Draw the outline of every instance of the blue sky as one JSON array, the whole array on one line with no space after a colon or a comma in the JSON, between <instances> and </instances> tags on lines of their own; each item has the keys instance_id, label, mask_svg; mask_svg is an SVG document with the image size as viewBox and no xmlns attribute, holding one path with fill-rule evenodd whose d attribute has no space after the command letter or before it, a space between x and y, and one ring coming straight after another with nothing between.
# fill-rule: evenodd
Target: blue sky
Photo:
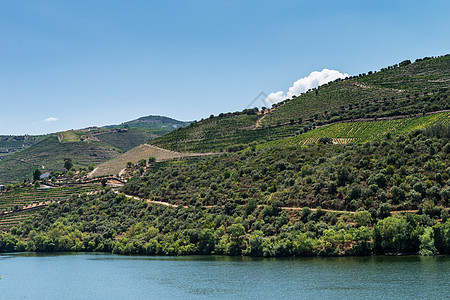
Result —
<instances>
[{"instance_id":1,"label":"blue sky","mask_svg":"<svg viewBox=\"0 0 450 300\"><path fill-rule=\"evenodd\" d=\"M232 1L156 1L80 0L74 1L6 0L0 2L0 134L38 134L97 125L115 124L150 114L168 116L182 120L196 120L223 112L242 110L262 91L267 94L278 91L285 91L298 79L326 68L353 75L387 66L404 60L450 53L450 1L363 1L324 1Z\"/></svg>"}]
</instances>

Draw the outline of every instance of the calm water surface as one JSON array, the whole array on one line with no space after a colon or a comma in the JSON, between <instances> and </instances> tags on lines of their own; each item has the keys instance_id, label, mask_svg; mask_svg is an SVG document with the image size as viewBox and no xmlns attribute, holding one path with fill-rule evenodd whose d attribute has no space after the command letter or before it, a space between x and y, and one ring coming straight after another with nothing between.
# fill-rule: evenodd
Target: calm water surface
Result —
<instances>
[{"instance_id":1,"label":"calm water surface","mask_svg":"<svg viewBox=\"0 0 450 300\"><path fill-rule=\"evenodd\" d=\"M217 256L161 257L131 256L122 256L106 254L64 254L60 255L38 254L3 254L0 258L0 299L213 299L363 299L450 299L450 256L430 257L361 257L327 258L260 259L242 257L234 258Z\"/></svg>"}]
</instances>

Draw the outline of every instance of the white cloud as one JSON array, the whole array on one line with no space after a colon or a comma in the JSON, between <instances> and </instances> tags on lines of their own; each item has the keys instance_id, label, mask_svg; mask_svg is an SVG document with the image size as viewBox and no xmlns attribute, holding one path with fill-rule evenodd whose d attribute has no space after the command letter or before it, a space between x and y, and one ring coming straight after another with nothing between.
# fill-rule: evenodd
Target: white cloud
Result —
<instances>
[{"instance_id":1,"label":"white cloud","mask_svg":"<svg viewBox=\"0 0 450 300\"><path fill-rule=\"evenodd\" d=\"M58 118L52 117L50 117L46 119L45 118L44 122L53 122L58 121Z\"/></svg>"},{"instance_id":2,"label":"white cloud","mask_svg":"<svg viewBox=\"0 0 450 300\"><path fill-rule=\"evenodd\" d=\"M316 71L312 72L309 76L298 79L289 89L287 93L280 91L272 93L267 96L266 101L269 104L273 104L292 97L292 96L297 95L297 96L311 89L330 82L335 80L339 78L344 78L350 76L346 73L341 73L335 70L324 69L321 71Z\"/></svg>"}]
</instances>

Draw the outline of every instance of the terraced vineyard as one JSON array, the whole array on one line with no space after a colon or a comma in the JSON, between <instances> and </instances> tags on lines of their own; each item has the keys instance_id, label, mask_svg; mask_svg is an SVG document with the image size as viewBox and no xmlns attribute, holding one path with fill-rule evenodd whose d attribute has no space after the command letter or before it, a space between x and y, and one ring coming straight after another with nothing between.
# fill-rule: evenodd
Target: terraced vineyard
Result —
<instances>
[{"instance_id":1,"label":"terraced vineyard","mask_svg":"<svg viewBox=\"0 0 450 300\"><path fill-rule=\"evenodd\" d=\"M18 225L25 220L31 216L35 214L36 211L32 210L28 210L28 211L13 213L5 215L0 215L0 231L6 231L10 229L10 228Z\"/></svg>"},{"instance_id":2,"label":"terraced vineyard","mask_svg":"<svg viewBox=\"0 0 450 300\"><path fill-rule=\"evenodd\" d=\"M132 128L125 131L121 131L107 132L103 134L96 136L101 144L113 146L117 151L121 152L125 152L139 145L147 142L155 138L163 135L167 133L167 130L148 128Z\"/></svg>"},{"instance_id":3,"label":"terraced vineyard","mask_svg":"<svg viewBox=\"0 0 450 300\"><path fill-rule=\"evenodd\" d=\"M229 145L248 143L254 140L258 135L255 130L248 128L254 126L260 115L238 114L225 114L220 116L194 123L187 127L176 130L158 139L151 144L168 149L179 151L195 151L199 152L218 151L226 150Z\"/></svg>"},{"instance_id":4,"label":"terraced vineyard","mask_svg":"<svg viewBox=\"0 0 450 300\"><path fill-rule=\"evenodd\" d=\"M450 88L450 54L446 56L418 61L414 63L386 68L378 72L360 76L347 80L334 82L323 86L316 90L287 101L280 105L261 121L260 125L271 125L292 121L311 119L322 122L328 122L338 118L343 119L348 119L364 117L387 116L420 112L428 112L450 108L448 88Z\"/></svg>"},{"instance_id":5,"label":"terraced vineyard","mask_svg":"<svg viewBox=\"0 0 450 300\"><path fill-rule=\"evenodd\" d=\"M354 80L347 80L332 83L321 87L317 92L310 92L302 95L277 107L268 115L267 115L259 122L261 126L273 125L301 120L304 121L311 119L320 119L324 118L324 114L330 114L330 118L337 115L340 110L347 109L349 105L355 106L362 103L367 104L380 101L384 98L392 98L405 97L405 92L373 86L361 86ZM335 112L335 115L330 113Z\"/></svg>"},{"instance_id":6,"label":"terraced vineyard","mask_svg":"<svg viewBox=\"0 0 450 300\"><path fill-rule=\"evenodd\" d=\"M402 63L398 66L392 66L375 73L363 74L344 80L338 80L274 106L272 110L264 115L243 113L222 114L177 130L153 141L152 144L176 151L212 152L223 151L243 144L247 145L252 142L264 142L268 135L266 129L271 126L271 139L279 139L298 134L304 126L331 124L346 120L354 120L362 118L375 118L399 116L406 115L412 117L426 113L450 109L450 54L442 57L427 59L421 59L413 63Z\"/></svg>"},{"instance_id":7,"label":"terraced vineyard","mask_svg":"<svg viewBox=\"0 0 450 300\"><path fill-rule=\"evenodd\" d=\"M317 143L320 138L330 138L334 144L343 144L351 142L360 142L372 139L381 138L389 133L394 136L436 124L450 124L450 112L434 114L423 117L376 121L362 122L347 122L332 124L318 128L297 136L278 140L259 145L260 148L270 146L292 145Z\"/></svg>"},{"instance_id":8,"label":"terraced vineyard","mask_svg":"<svg viewBox=\"0 0 450 300\"><path fill-rule=\"evenodd\" d=\"M270 137L271 139L288 137L302 130L305 125L296 124L271 128L255 128L254 126L259 116L253 115L254 116L241 115L239 116L228 116L218 117L193 124L188 127L179 129L171 133L152 141L151 144L170 150L184 152L214 152L233 151L236 149L247 147L249 143L254 142L266 141Z\"/></svg>"},{"instance_id":9,"label":"terraced vineyard","mask_svg":"<svg viewBox=\"0 0 450 300\"><path fill-rule=\"evenodd\" d=\"M76 195L88 192L96 191L102 189L98 186L81 186L79 187L62 187L46 189L37 189L33 187L16 188L12 191L6 192L0 194L0 230L4 230L16 225L21 221L33 214L36 210L33 210L34 206L43 207L45 202L56 202L68 198L72 195ZM25 206L29 210L22 210Z\"/></svg>"},{"instance_id":10,"label":"terraced vineyard","mask_svg":"<svg viewBox=\"0 0 450 300\"><path fill-rule=\"evenodd\" d=\"M425 91L430 91L443 88L448 88L450 81L450 55L445 55L445 56L434 58L419 59L414 63L399 67L384 69L380 72L375 73L370 76L365 76L357 79L359 82L376 85L384 88L403 89L414 90L422 92Z\"/></svg>"},{"instance_id":11,"label":"terraced vineyard","mask_svg":"<svg viewBox=\"0 0 450 300\"><path fill-rule=\"evenodd\" d=\"M80 131L72 130L58 133L57 135L60 142L64 143L75 142L89 142L95 145L112 149L119 152L125 152L139 145L164 134L168 132L168 130L157 129L153 128L94 128Z\"/></svg>"}]
</instances>

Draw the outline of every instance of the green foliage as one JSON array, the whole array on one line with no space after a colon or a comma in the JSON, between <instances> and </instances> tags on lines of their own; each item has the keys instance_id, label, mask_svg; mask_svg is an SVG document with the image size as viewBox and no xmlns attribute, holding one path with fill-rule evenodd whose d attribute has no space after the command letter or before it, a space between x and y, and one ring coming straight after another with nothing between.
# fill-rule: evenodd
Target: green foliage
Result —
<instances>
[{"instance_id":1,"label":"green foliage","mask_svg":"<svg viewBox=\"0 0 450 300\"><path fill-rule=\"evenodd\" d=\"M377 247L386 253L406 253L417 252L417 246L419 243L417 235L413 235L412 228L409 228L410 225L407 222L405 218L388 217L379 221L374 228L376 230L374 231Z\"/></svg>"},{"instance_id":2,"label":"green foliage","mask_svg":"<svg viewBox=\"0 0 450 300\"><path fill-rule=\"evenodd\" d=\"M10 185L7 192L0 194L0 213L20 209L25 206L33 204L42 203L47 201L51 201L55 202L67 199L72 195L76 195L99 190L99 186L63 187L47 189L35 189L39 186L12 186ZM16 212L12 214L0 215L0 229L5 230L12 228L31 215L37 212L37 210L30 210L28 211Z\"/></svg>"},{"instance_id":3,"label":"green foliage","mask_svg":"<svg viewBox=\"0 0 450 300\"><path fill-rule=\"evenodd\" d=\"M34 172L33 170L33 181L35 182L39 180L41 175L42 175L42 173L38 167L37 170L36 168Z\"/></svg>"},{"instance_id":4,"label":"green foliage","mask_svg":"<svg viewBox=\"0 0 450 300\"><path fill-rule=\"evenodd\" d=\"M358 226L370 226L372 223L372 217L369 211L362 210L360 211L355 212L354 216L353 216L355 221Z\"/></svg>"},{"instance_id":5,"label":"green foliage","mask_svg":"<svg viewBox=\"0 0 450 300\"><path fill-rule=\"evenodd\" d=\"M448 207L449 187L447 166L450 158L444 151L444 147L448 142L444 139L431 139L421 131L415 131L407 135L403 135L386 140L358 144L327 146L319 144L307 147L300 146L290 147L268 147L257 150L248 149L240 152L211 157L188 159L155 164L153 168L140 176L132 178L123 188L126 193L141 197L175 204L190 205L197 203L204 205L224 205L228 203L245 205L250 213L255 204L262 205L271 205L277 201L283 206L300 207L320 207L328 209L356 211L361 208L366 210L373 209L372 217L387 218L392 210L407 210L423 208L426 201L430 201L438 207ZM413 152L409 155L403 155L404 145L411 145ZM264 209L267 215L271 214L271 206ZM439 213L437 209L431 217L437 217ZM433 155L423 155L433 149Z\"/></svg>"},{"instance_id":6,"label":"green foliage","mask_svg":"<svg viewBox=\"0 0 450 300\"><path fill-rule=\"evenodd\" d=\"M73 163L71 158L65 158L64 161L64 168L68 171L70 171L72 169L73 165Z\"/></svg>"},{"instance_id":7,"label":"green foliage","mask_svg":"<svg viewBox=\"0 0 450 300\"><path fill-rule=\"evenodd\" d=\"M366 226L353 226L336 223L330 214L306 209L299 214L293 213L288 217L283 210L264 218L263 209L257 208L249 215L243 206L236 206L231 213L224 207L217 206L208 208L194 206L186 207L170 207L159 205L149 205L145 202L116 194L109 190L104 190L100 194L88 196L84 194L64 200L59 204L43 209L6 233L0 233L0 252L23 251L51 252L74 251L110 252L124 254L172 255L215 254L260 256L369 255L376 252L381 253L420 253L424 255L446 253L450 250L450 222L430 227L419 221L420 216L408 214L404 216L390 217L378 221L373 230ZM367 220L367 212L360 211L359 216Z\"/></svg>"},{"instance_id":8,"label":"green foliage","mask_svg":"<svg viewBox=\"0 0 450 300\"><path fill-rule=\"evenodd\" d=\"M433 228L429 227L428 227L424 229L424 233L419 237L420 241L420 248L419 253L424 256L428 256L437 254L439 253L437 250L435 245L434 234Z\"/></svg>"}]
</instances>

